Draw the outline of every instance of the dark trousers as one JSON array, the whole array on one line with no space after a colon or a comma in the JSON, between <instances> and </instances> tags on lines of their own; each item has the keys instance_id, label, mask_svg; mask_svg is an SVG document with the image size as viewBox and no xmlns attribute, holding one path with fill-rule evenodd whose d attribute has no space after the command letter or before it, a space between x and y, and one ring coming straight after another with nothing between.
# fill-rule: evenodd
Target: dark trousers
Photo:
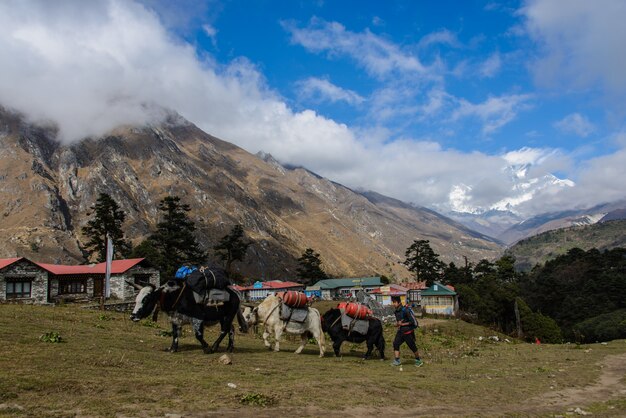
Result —
<instances>
[{"instance_id":1,"label":"dark trousers","mask_svg":"<svg viewBox=\"0 0 626 418\"><path fill-rule=\"evenodd\" d=\"M398 330L394 339L393 343L393 347L394 351L399 351L401 344L406 343L409 348L413 353L417 351L415 332L412 330L405 334L406 331L402 331Z\"/></svg>"}]
</instances>

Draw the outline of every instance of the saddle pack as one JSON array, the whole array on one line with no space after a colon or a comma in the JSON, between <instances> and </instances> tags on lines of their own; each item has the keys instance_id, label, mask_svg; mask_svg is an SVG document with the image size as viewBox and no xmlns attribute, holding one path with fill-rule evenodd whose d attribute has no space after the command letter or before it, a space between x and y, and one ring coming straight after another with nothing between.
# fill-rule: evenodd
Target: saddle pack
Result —
<instances>
[{"instance_id":1,"label":"saddle pack","mask_svg":"<svg viewBox=\"0 0 626 418\"><path fill-rule=\"evenodd\" d=\"M223 269L216 267L202 267L199 269L195 267L183 266L176 272L176 278L185 280L186 285L192 289L196 303L212 305L230 301L230 295L226 289L231 284L226 273Z\"/></svg>"},{"instance_id":2,"label":"saddle pack","mask_svg":"<svg viewBox=\"0 0 626 418\"><path fill-rule=\"evenodd\" d=\"M353 302L341 302L338 306L341 313L341 320L342 328L348 332L348 334L355 332L364 335L366 335L369 329L369 322L368 317L372 316L372 311L367 306Z\"/></svg>"}]
</instances>

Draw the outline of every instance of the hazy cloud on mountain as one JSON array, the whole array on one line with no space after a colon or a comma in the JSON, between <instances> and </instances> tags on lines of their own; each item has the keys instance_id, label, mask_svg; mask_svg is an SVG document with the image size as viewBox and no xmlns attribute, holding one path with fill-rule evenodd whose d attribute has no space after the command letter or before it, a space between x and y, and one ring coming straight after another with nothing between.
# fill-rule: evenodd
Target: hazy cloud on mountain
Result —
<instances>
[{"instance_id":1,"label":"hazy cloud on mountain","mask_svg":"<svg viewBox=\"0 0 626 418\"><path fill-rule=\"evenodd\" d=\"M314 74L298 83L303 99L362 108L363 117L352 124L336 121L312 108L296 106L271 85L261 66L244 56L235 56L225 63L173 32L157 9L132 1L8 1L0 2L0 104L24 113L32 120L59 124L59 139L66 142L101 135L117 125L152 123L162 117L157 104L175 110L209 133L254 152L265 150L284 163L303 166L353 188L371 189L410 202L447 211L462 189L464 205L486 209L498 202L518 196L515 179L506 173L515 152L531 155L529 175L541 176L552 172L572 179L577 186L543 188L534 199L526 201L517 208L528 214L574 205L591 204L626 196L622 180L626 172L626 143L615 140L604 155L593 155L577 165L571 162L581 156L538 143L515 150L505 149L495 152L464 150L442 144L444 139L464 129L459 123L473 122L484 141L543 100L535 91L512 91L481 98L461 97L450 92L445 82L456 66L442 58L423 62L418 54L422 49L442 45L455 50L465 47L453 32L445 30L427 34L412 48L405 48L369 30L354 31L337 22L316 18L304 23L281 19L287 42L332 60L344 57L378 86L368 94L343 87L325 74ZM544 87L558 82L574 88L592 88L595 83L601 85L608 101L621 100L626 92L626 58L621 52L621 40L626 39L625 26L626 10L616 2L606 2L607 7L576 0L563 9L558 1L528 1L518 13L523 21L517 32L527 34L539 47L531 71ZM579 111L557 116L550 125L585 137L592 135L594 125ZM502 55L494 52L477 69L483 78L493 78L503 69ZM438 123L429 134L403 133L401 116L413 123ZM217 46L223 33L215 22L201 22L205 35ZM614 127L617 136L623 129L623 120L618 115ZM206 8L219 8L218 2L208 2ZM567 77L556 80L562 70Z\"/></svg>"}]
</instances>

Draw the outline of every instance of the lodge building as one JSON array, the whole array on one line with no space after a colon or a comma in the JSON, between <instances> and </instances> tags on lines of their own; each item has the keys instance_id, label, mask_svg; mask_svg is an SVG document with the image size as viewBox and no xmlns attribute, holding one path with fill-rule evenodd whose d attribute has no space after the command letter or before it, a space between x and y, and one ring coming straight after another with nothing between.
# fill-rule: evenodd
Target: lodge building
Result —
<instances>
[{"instance_id":1,"label":"lodge building","mask_svg":"<svg viewBox=\"0 0 626 418\"><path fill-rule=\"evenodd\" d=\"M102 263L86 265L62 265L39 263L22 257L14 258L0 259L0 302L10 302L42 304L66 301L87 302L99 299L103 296L106 268L106 264ZM135 288L126 282L139 283L151 283L158 287L160 280L160 275L158 270L152 267L142 258L122 260L113 260L111 264L110 281L110 295L111 299L126 300L133 298L136 293Z\"/></svg>"}]
</instances>

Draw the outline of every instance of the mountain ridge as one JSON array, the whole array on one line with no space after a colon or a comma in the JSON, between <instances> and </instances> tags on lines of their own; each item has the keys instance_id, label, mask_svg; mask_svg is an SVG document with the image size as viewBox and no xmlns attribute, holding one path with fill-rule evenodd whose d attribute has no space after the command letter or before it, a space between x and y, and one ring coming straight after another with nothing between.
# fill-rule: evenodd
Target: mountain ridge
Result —
<instances>
[{"instance_id":1,"label":"mountain ridge","mask_svg":"<svg viewBox=\"0 0 626 418\"><path fill-rule=\"evenodd\" d=\"M14 198L0 203L4 221L0 233L0 253L4 256L23 255L50 262L80 262L84 256L81 228L87 222L89 210L100 192L109 193L128 215L123 228L135 246L149 234L158 220L157 202L166 195L177 195L193 209L190 213L198 228L198 238L203 248L210 248L236 224L242 224L246 233L254 242L244 262L236 265L242 274L262 278L294 278L298 258L305 248L311 247L320 252L324 267L330 274L346 276L378 273L405 279L410 276L401 263L405 250L414 239L430 239L433 247L445 261L461 260L465 255L471 260L497 257L501 251L498 244L434 212L419 208L395 207L380 202L376 204L357 192L302 168L285 168L275 161L253 155L238 147L204 132L172 111L161 124L119 127L100 138L88 138L72 144L62 144L56 140L56 130L52 127L40 127L26 121L20 116L0 108L0 190Z\"/></svg>"}]
</instances>

